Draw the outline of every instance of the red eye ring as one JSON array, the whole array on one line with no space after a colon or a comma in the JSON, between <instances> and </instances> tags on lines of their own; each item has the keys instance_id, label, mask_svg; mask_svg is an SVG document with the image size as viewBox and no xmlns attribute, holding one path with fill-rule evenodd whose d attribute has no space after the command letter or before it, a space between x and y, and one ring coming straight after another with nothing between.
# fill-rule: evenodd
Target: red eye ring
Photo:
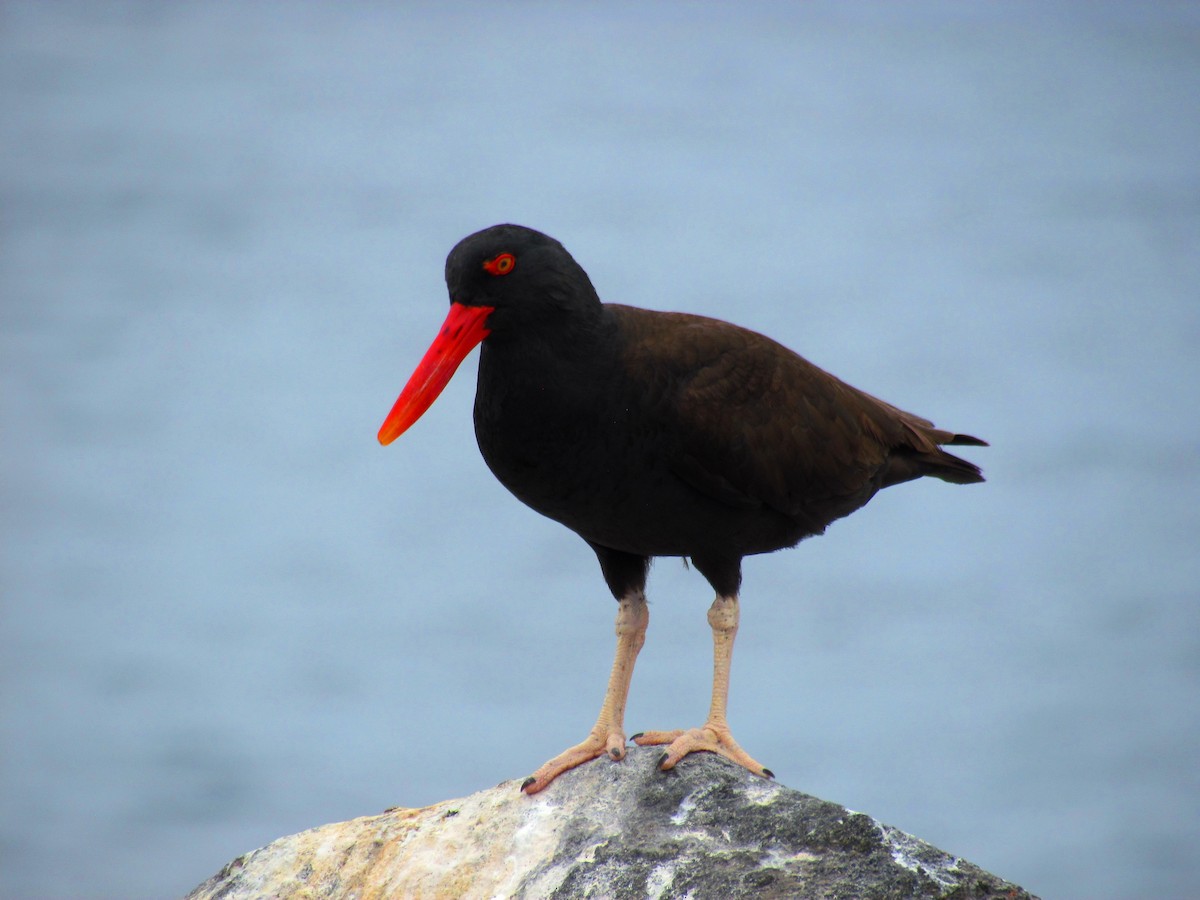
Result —
<instances>
[{"instance_id":1,"label":"red eye ring","mask_svg":"<svg viewBox=\"0 0 1200 900\"><path fill-rule=\"evenodd\" d=\"M501 276L509 274L515 266L516 259L514 255L508 252L503 252L483 263L483 268L490 274L494 276Z\"/></svg>"}]
</instances>

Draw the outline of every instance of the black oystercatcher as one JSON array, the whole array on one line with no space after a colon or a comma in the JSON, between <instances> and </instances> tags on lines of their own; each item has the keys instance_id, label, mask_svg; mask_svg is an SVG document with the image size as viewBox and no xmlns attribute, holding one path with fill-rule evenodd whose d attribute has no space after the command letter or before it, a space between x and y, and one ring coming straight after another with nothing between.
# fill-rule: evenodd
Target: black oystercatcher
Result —
<instances>
[{"instance_id":1,"label":"black oystercatcher","mask_svg":"<svg viewBox=\"0 0 1200 900\"><path fill-rule=\"evenodd\" d=\"M564 771L606 753L615 761L625 757L624 713L630 680L649 620L644 591L650 560L659 556L687 557L717 592L708 615L714 638L714 674L709 720L698 729L635 734L637 745L667 745L659 764L666 771L693 750L714 751L764 777L773 775L735 743L725 718L731 658L738 622L742 557L790 547L866 504L879 489L928 475L961 485L984 481L978 467L941 449L940 445L987 445L980 439L944 430L845 384L769 338L725 322L689 314L651 311L601 302L587 275L558 241L527 227L500 224L464 238L448 256L445 273L451 304L447 320L378 432L387 445L413 424L434 401L466 354L482 341L474 419L479 449L492 472L519 500L579 534L594 549L609 588L618 602L616 655L599 718L586 739L543 765L522 786L532 795Z\"/></svg>"}]
</instances>

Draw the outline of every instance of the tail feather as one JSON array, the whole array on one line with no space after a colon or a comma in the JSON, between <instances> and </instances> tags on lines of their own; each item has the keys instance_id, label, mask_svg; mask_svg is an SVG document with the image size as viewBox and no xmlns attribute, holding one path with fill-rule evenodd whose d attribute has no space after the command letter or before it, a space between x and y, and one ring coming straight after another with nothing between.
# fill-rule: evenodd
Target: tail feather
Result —
<instances>
[{"instance_id":1,"label":"tail feather","mask_svg":"<svg viewBox=\"0 0 1200 900\"><path fill-rule=\"evenodd\" d=\"M985 480L979 467L973 463L942 449L942 445L969 446L989 446L986 442L970 435L954 433L937 428L927 421L908 415L903 419L910 441L894 449L884 479L883 487L925 476L931 476L955 484L981 483Z\"/></svg>"},{"instance_id":2,"label":"tail feather","mask_svg":"<svg viewBox=\"0 0 1200 900\"><path fill-rule=\"evenodd\" d=\"M939 449L934 457L926 456L921 460L924 464L926 474L951 483L962 484L980 483L986 481L979 466L957 456ZM971 444L977 446L987 446L982 441Z\"/></svg>"},{"instance_id":3,"label":"tail feather","mask_svg":"<svg viewBox=\"0 0 1200 900\"><path fill-rule=\"evenodd\" d=\"M939 448L935 459L930 461L930 475L952 483L962 484L980 483L986 481L979 466ZM939 444L959 446L988 446L987 442L970 435L953 433L949 435L949 440L938 440Z\"/></svg>"},{"instance_id":4,"label":"tail feather","mask_svg":"<svg viewBox=\"0 0 1200 900\"><path fill-rule=\"evenodd\" d=\"M970 435L956 433L950 435L949 439L944 441L938 442L949 445L960 445L979 446L984 447L989 446L988 442Z\"/></svg>"},{"instance_id":5,"label":"tail feather","mask_svg":"<svg viewBox=\"0 0 1200 900\"><path fill-rule=\"evenodd\" d=\"M883 475L882 488L925 476L932 476L951 483L962 484L980 483L985 480L979 466L941 449L941 445L964 446L988 446L987 442L971 435L953 432L938 428L929 420L894 406L871 395L865 395L883 410L888 419L902 426L904 437L892 444L887 468Z\"/></svg>"}]
</instances>

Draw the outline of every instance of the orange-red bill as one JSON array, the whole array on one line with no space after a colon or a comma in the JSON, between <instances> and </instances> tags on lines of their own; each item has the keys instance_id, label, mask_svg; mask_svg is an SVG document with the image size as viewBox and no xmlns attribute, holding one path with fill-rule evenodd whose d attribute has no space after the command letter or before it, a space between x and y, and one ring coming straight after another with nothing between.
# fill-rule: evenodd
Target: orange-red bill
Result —
<instances>
[{"instance_id":1,"label":"orange-red bill","mask_svg":"<svg viewBox=\"0 0 1200 900\"><path fill-rule=\"evenodd\" d=\"M490 333L485 322L495 307L473 306L453 303L437 337L431 345L407 383L379 430L378 439L383 446L391 443L420 418L441 393L466 355Z\"/></svg>"}]
</instances>

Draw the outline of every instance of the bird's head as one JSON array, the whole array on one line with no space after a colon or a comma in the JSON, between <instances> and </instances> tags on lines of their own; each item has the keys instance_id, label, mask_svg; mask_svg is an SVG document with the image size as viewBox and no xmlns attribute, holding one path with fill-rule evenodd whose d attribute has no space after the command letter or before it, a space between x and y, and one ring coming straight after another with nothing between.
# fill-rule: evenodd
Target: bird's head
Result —
<instances>
[{"instance_id":1,"label":"bird's head","mask_svg":"<svg viewBox=\"0 0 1200 900\"><path fill-rule=\"evenodd\" d=\"M493 226L468 236L459 242L446 258L445 277L451 303L493 310L486 316L489 332L504 332L509 327L528 329L558 319L562 313L570 314L599 301L586 273L557 240L533 229L517 225L506 224Z\"/></svg>"},{"instance_id":2,"label":"bird's head","mask_svg":"<svg viewBox=\"0 0 1200 900\"><path fill-rule=\"evenodd\" d=\"M494 332L497 340L545 329L560 329L586 309L599 310L600 302L587 275L558 241L533 229L505 223L485 229L460 240L447 257L445 273L451 308L439 333L408 382L379 431L380 443L387 445L411 426L433 404L469 351Z\"/></svg>"}]
</instances>

